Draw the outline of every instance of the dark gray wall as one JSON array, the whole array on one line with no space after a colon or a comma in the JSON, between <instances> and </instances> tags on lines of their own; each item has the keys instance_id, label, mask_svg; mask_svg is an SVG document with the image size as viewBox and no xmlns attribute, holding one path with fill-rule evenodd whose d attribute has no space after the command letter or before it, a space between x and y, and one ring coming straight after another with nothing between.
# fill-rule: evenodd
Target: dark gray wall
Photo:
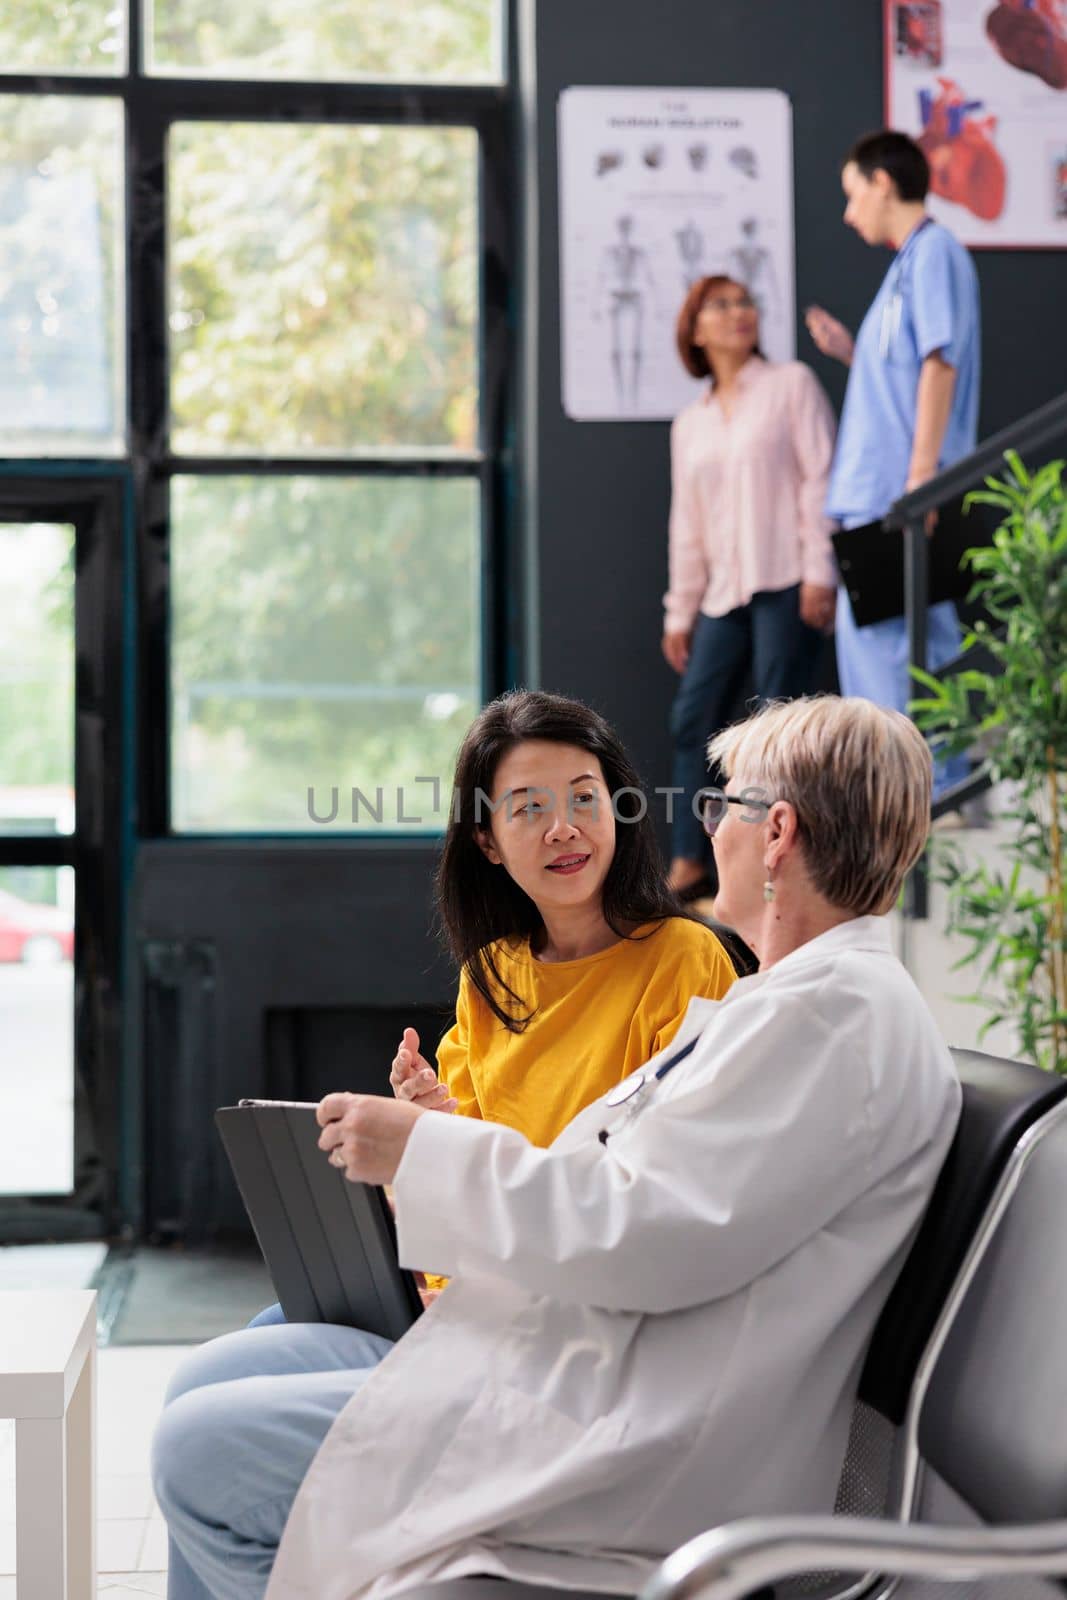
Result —
<instances>
[{"instance_id":1,"label":"dark gray wall","mask_svg":"<svg viewBox=\"0 0 1067 1600\"><path fill-rule=\"evenodd\" d=\"M126 1016L125 1166L121 1199L122 1218L137 1229L195 1239L218 1228L244 1230L244 1214L212 1123L213 1110L245 1096L315 1101L331 1089L388 1093L388 1067L404 1027L413 1024L430 1054L451 1018L454 988L451 966L434 940L431 883L437 848L431 841L403 845L174 840L141 845L132 886Z\"/></svg>"},{"instance_id":2,"label":"dark gray wall","mask_svg":"<svg viewBox=\"0 0 1067 1600\"><path fill-rule=\"evenodd\" d=\"M791 98L794 116L798 307L817 301L856 327L885 269L888 257L865 246L841 224L838 162L856 136L882 122L881 0L821 0L817 6L779 0L541 0L536 9L536 94L540 196L538 254L537 546L541 685L591 700L616 723L649 783L669 783L668 711L675 680L659 657L669 487L667 423L573 423L563 415L560 402L559 299L556 101L568 84L778 88ZM1061 252L977 252L983 300L984 366L982 433L993 432L1067 387L1067 255ZM845 370L819 357L801 330L798 353L812 364L839 405Z\"/></svg>"}]
</instances>

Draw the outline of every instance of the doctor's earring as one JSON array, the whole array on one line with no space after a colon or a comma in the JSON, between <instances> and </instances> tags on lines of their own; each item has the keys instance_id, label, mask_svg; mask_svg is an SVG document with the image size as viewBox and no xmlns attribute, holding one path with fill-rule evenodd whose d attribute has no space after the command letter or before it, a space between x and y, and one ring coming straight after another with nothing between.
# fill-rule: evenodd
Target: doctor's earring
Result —
<instances>
[{"instance_id":1,"label":"doctor's earring","mask_svg":"<svg viewBox=\"0 0 1067 1600\"><path fill-rule=\"evenodd\" d=\"M763 888L763 898L765 902L769 903L774 901L776 897L775 885L769 877L764 881Z\"/></svg>"}]
</instances>

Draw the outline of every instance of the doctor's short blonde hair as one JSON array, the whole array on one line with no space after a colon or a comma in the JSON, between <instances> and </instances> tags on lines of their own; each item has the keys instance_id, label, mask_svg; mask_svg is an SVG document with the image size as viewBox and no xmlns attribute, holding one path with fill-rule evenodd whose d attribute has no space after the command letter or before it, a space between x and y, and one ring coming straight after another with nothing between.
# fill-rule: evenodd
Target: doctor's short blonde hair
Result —
<instances>
[{"instance_id":1,"label":"doctor's short blonde hair","mask_svg":"<svg viewBox=\"0 0 1067 1600\"><path fill-rule=\"evenodd\" d=\"M789 801L797 811L800 841L814 888L832 904L857 916L887 913L895 903L905 876L922 853L930 828L932 761L926 741L909 717L862 699L825 695L772 704L713 738L708 747L709 760L745 786L762 789L765 799Z\"/></svg>"}]
</instances>

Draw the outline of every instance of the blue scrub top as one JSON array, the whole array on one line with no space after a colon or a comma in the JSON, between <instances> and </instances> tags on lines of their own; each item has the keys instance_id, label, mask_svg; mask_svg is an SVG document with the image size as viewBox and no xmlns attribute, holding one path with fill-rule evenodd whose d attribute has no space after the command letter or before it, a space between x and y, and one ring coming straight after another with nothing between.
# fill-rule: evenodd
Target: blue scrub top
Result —
<instances>
[{"instance_id":1,"label":"blue scrub top","mask_svg":"<svg viewBox=\"0 0 1067 1600\"><path fill-rule=\"evenodd\" d=\"M980 313L977 275L970 254L947 229L929 220L913 231L894 259L860 329L851 366L826 505L829 516L852 524L880 517L905 490L914 437L919 376L924 358L938 351L957 372L952 404L939 464L944 468L973 450L976 446L980 374Z\"/></svg>"}]
</instances>

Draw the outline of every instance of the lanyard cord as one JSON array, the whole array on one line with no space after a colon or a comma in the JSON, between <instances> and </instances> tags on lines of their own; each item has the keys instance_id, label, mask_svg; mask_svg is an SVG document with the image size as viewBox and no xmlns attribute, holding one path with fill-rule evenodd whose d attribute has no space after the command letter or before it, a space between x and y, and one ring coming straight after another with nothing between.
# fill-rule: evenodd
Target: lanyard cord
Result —
<instances>
[{"instance_id":1,"label":"lanyard cord","mask_svg":"<svg viewBox=\"0 0 1067 1600\"><path fill-rule=\"evenodd\" d=\"M882 360L887 359L901 324L905 275L915 240L934 220L926 215L913 230L899 250L886 278L885 296L882 305L879 339L879 354Z\"/></svg>"},{"instance_id":2,"label":"lanyard cord","mask_svg":"<svg viewBox=\"0 0 1067 1600\"><path fill-rule=\"evenodd\" d=\"M920 234L929 226L933 224L934 220L931 216L925 216L912 231L898 252L891 269L892 279L892 293L899 293L905 266L913 250L914 244Z\"/></svg>"}]
</instances>

